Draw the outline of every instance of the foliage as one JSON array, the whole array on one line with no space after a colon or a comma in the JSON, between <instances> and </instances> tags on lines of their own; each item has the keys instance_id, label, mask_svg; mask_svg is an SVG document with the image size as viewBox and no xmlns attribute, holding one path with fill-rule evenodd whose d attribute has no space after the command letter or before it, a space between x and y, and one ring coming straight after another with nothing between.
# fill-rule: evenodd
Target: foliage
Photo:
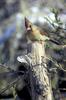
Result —
<instances>
[{"instance_id":1,"label":"foliage","mask_svg":"<svg viewBox=\"0 0 66 100\"><path fill-rule=\"evenodd\" d=\"M61 45L57 45L50 42L46 42L46 48L47 50L45 51L48 51L50 55L47 55L47 59L51 62L52 62L51 66L50 64L48 65L52 67L50 68L51 70L51 77L54 76L51 80L52 86L52 88L56 88L54 89L59 90L57 86L58 84L58 79L61 77L58 75L58 71L60 71L60 70L65 73L66 73L66 67L65 69L66 65L65 66L66 62L66 59L65 61L66 57L65 54L66 52L64 52L66 49L66 29L62 27L64 24L63 22L62 24L61 18L60 20L59 15L60 11L57 9L51 9L51 11L54 15L55 19L54 21L50 18L45 17L45 18L50 24L50 26L51 24L54 29L53 31L49 33L51 37L53 37L53 39L57 40L60 44ZM53 36L51 36L52 34Z\"/></svg>"}]
</instances>

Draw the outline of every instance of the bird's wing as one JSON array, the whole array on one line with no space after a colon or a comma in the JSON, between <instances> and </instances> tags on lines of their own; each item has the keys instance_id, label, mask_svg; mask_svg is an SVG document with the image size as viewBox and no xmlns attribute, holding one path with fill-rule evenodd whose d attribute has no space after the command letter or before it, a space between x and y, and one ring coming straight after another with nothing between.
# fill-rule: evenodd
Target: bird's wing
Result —
<instances>
[{"instance_id":1,"label":"bird's wing","mask_svg":"<svg viewBox=\"0 0 66 100\"><path fill-rule=\"evenodd\" d=\"M39 41L41 40L42 41L49 40L49 38L47 36L43 35L39 34L41 33L35 33L37 34L33 34L35 39Z\"/></svg>"},{"instance_id":2,"label":"bird's wing","mask_svg":"<svg viewBox=\"0 0 66 100\"><path fill-rule=\"evenodd\" d=\"M46 40L50 40L50 38L44 35L43 34L44 42Z\"/></svg>"}]
</instances>

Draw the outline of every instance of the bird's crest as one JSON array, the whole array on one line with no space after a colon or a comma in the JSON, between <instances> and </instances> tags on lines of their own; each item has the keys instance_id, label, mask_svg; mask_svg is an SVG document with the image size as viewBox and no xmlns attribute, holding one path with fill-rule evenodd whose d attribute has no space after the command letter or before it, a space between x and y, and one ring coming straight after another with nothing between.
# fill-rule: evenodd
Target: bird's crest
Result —
<instances>
[{"instance_id":1,"label":"bird's crest","mask_svg":"<svg viewBox=\"0 0 66 100\"><path fill-rule=\"evenodd\" d=\"M25 16L25 26L27 30L31 30L31 26L32 24Z\"/></svg>"}]
</instances>

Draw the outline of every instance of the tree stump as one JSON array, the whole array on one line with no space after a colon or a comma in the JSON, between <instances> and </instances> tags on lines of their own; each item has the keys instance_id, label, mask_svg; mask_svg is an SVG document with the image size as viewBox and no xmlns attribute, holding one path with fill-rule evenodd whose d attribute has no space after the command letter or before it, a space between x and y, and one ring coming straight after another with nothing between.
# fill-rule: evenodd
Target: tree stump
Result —
<instances>
[{"instance_id":1,"label":"tree stump","mask_svg":"<svg viewBox=\"0 0 66 100\"><path fill-rule=\"evenodd\" d=\"M28 46L29 51L30 50L32 57L32 68L31 66L32 74L32 79L30 80L32 80L31 84L32 82L33 88L34 88L32 92L33 92L32 95L33 93L35 97L32 99L37 100L52 100L52 95L51 84L49 79L48 70L47 72L46 58L45 50L44 46L44 42L41 43L37 41L35 41L31 43L30 44L28 44L32 46Z\"/></svg>"}]
</instances>

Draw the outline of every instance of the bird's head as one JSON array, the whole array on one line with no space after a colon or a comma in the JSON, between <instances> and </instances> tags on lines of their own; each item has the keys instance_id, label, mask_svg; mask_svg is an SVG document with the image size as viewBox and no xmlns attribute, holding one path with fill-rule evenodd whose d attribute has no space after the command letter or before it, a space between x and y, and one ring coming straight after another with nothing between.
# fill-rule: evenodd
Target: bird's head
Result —
<instances>
[{"instance_id":1,"label":"bird's head","mask_svg":"<svg viewBox=\"0 0 66 100\"><path fill-rule=\"evenodd\" d=\"M25 26L27 31L31 31L31 28L32 24L25 16Z\"/></svg>"},{"instance_id":2,"label":"bird's head","mask_svg":"<svg viewBox=\"0 0 66 100\"><path fill-rule=\"evenodd\" d=\"M34 33L40 33L39 27L38 27L30 22L26 17L25 20L25 24L26 30Z\"/></svg>"}]
</instances>

